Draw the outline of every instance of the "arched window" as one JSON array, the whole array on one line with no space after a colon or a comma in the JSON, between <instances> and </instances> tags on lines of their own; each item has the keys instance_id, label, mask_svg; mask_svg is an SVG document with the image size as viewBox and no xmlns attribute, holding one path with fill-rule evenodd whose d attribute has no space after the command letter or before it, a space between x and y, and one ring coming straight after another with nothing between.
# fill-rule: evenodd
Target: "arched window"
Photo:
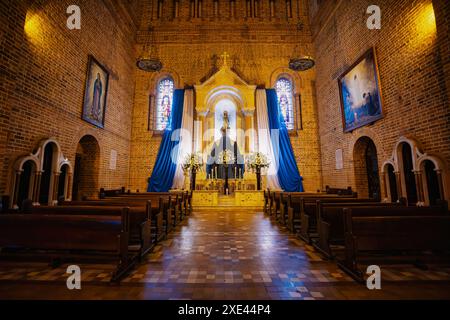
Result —
<instances>
[{"instance_id":1,"label":"arched window","mask_svg":"<svg viewBox=\"0 0 450 320\"><path fill-rule=\"evenodd\" d=\"M294 123L294 119L293 96L293 88L291 80L284 77L278 79L276 83L276 90L278 98L281 113L282 113L286 126L287 130L293 130L295 126Z\"/></svg>"},{"instance_id":2,"label":"arched window","mask_svg":"<svg viewBox=\"0 0 450 320\"><path fill-rule=\"evenodd\" d=\"M157 130L165 130L169 123L170 118L172 109L172 104L174 88L174 82L170 77L162 79L158 84L157 91L157 104L156 127Z\"/></svg>"}]
</instances>

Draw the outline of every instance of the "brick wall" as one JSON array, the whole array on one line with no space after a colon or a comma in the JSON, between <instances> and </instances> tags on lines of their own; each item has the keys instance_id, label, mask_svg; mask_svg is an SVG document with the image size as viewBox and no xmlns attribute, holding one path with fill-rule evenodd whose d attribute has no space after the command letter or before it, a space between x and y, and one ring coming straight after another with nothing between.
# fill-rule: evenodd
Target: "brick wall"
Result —
<instances>
[{"instance_id":1,"label":"brick wall","mask_svg":"<svg viewBox=\"0 0 450 320\"><path fill-rule=\"evenodd\" d=\"M1 0L0 5L0 142L0 195L7 190L10 167L17 157L31 153L41 139L53 137L60 143L64 154L73 163L75 159L77 144L84 135L90 134L98 140L100 152L99 167L99 187L119 187L128 183L129 156L134 85L134 46L138 13L135 3L111 0L104 1L90 0L79 0L75 3L81 7L82 30L69 31L66 27L66 8L75 2L66 0L54 1L36 1L30 6L31 1ZM90 53L111 72L108 92L105 123L105 129L99 129L81 120L81 116L88 60ZM113 148L118 152L117 170L109 170L110 153ZM32 23L31 27L25 29L25 23Z\"/></svg>"},{"instance_id":2,"label":"brick wall","mask_svg":"<svg viewBox=\"0 0 450 320\"><path fill-rule=\"evenodd\" d=\"M316 73L318 114L322 161L323 183L339 187L355 186L355 164L352 157L355 142L362 136L369 136L374 142L377 149L379 166L391 156L395 144L401 136L411 137L419 141L424 152L437 155L450 166L450 113L448 92L449 88L449 43L448 39L449 11L449 1L434 0L434 11L437 23L437 33L433 27L433 20L430 12L431 0L384 0L376 1L382 12L382 30L369 30L366 26L367 15L366 10L374 1L360 1L334 1L334 7L327 7L325 12L318 12L320 22L312 26L317 64ZM372 125L357 129L350 133L343 133L338 85L337 78L371 46L376 47L383 99L383 106L385 117ZM335 170L335 151L338 147L344 150L344 169Z\"/></svg>"},{"instance_id":3,"label":"brick wall","mask_svg":"<svg viewBox=\"0 0 450 320\"><path fill-rule=\"evenodd\" d=\"M313 51L310 34L306 1L292 1L292 19L286 16L286 3L275 1L274 18L270 14L269 1L259 1L259 12L256 18L246 18L245 1L236 0L234 18L229 16L229 1L219 1L219 16L214 16L213 1L203 1L202 18L189 18L189 1L180 1L179 15L175 19L172 2L163 2L163 15L158 19L157 12L157 1L147 1L148 5L144 11L138 38L137 54L140 54L145 43L153 41L156 45L158 54L164 65L162 73L156 75L138 71L136 77L131 153L130 158L130 189L147 189L147 179L151 173L162 137L148 130L149 94L154 93L155 85L162 75L171 73L179 89L187 85L199 84L213 74L219 56L225 51L229 53L233 62L233 69L250 84L272 87L277 75L287 71L289 59L293 54L307 54ZM293 75L296 80L296 90L302 97L303 130L297 131L291 138L300 172L304 178L305 188L309 191L314 191L320 188L320 154L317 130L317 118L315 102L315 70ZM155 33L148 32L149 28L153 29Z\"/></svg>"}]
</instances>

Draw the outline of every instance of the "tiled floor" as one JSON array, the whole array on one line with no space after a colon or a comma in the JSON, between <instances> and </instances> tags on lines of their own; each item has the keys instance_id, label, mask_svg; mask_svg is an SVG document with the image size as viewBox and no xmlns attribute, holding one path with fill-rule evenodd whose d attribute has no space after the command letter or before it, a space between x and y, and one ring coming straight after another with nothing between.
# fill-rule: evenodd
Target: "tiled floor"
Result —
<instances>
[{"instance_id":1,"label":"tiled floor","mask_svg":"<svg viewBox=\"0 0 450 320\"><path fill-rule=\"evenodd\" d=\"M253 299L359 299L450 298L450 267L423 271L410 266L382 267L382 290L372 291L356 283L339 269L334 262L322 260L313 248L292 236L259 212L226 210L197 211L162 243L119 285L108 284L111 267L104 265L82 264L82 290L70 291L66 288L66 266L53 269L42 263L0 262L0 298L61 299Z\"/></svg>"}]
</instances>

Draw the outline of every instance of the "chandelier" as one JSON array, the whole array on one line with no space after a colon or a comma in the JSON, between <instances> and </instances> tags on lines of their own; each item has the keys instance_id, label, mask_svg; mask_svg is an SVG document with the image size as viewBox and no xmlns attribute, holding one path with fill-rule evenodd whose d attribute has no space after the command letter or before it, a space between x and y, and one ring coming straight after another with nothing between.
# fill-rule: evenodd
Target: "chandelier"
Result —
<instances>
[{"instance_id":1,"label":"chandelier","mask_svg":"<svg viewBox=\"0 0 450 320\"><path fill-rule=\"evenodd\" d=\"M302 56L291 58L289 62L289 67L291 70L298 71L305 71L310 69L314 67L315 66L315 62L313 58L305 55L306 56Z\"/></svg>"},{"instance_id":2,"label":"chandelier","mask_svg":"<svg viewBox=\"0 0 450 320\"><path fill-rule=\"evenodd\" d=\"M292 59L291 57L289 63L289 67L291 70L298 71L305 71L310 69L314 67L315 65L315 60L309 55L302 54L302 50L298 44L294 49L294 51L292 55ZM299 39L300 38L299 31L303 30L303 25L300 21L297 25L296 31L297 35L297 39Z\"/></svg>"},{"instance_id":3,"label":"chandelier","mask_svg":"<svg viewBox=\"0 0 450 320\"><path fill-rule=\"evenodd\" d=\"M154 31L152 27L150 27L149 30L151 33L151 41L148 41L148 37L145 41L141 56L138 59L136 64L139 69L148 72L156 72L160 71L163 67L162 63L158 56L154 36Z\"/></svg>"}]
</instances>

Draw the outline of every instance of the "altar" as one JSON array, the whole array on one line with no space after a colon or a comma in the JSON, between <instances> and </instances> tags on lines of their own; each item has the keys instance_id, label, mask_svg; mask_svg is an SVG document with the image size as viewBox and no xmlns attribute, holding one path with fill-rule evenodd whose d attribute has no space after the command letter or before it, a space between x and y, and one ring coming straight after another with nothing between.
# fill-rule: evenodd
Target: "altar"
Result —
<instances>
[{"instance_id":1,"label":"altar","mask_svg":"<svg viewBox=\"0 0 450 320\"><path fill-rule=\"evenodd\" d=\"M192 206L195 208L215 208L219 207L223 208L246 207L246 208L250 207L260 209L264 206L264 200L263 191L249 190L239 190L234 193L230 195L222 195L219 191L196 190L192 194Z\"/></svg>"},{"instance_id":2,"label":"altar","mask_svg":"<svg viewBox=\"0 0 450 320\"><path fill-rule=\"evenodd\" d=\"M229 67L228 61L229 55L225 52L222 56L222 64L219 70L203 83L194 86L195 90L195 114L193 152L202 155L203 159L202 168L194 173L194 179L186 172L185 181L185 189L193 188L193 196L192 203L194 207L238 206L263 207L263 192L257 190L257 178L255 173L247 169L245 161L246 157L258 150L255 113L255 98L256 86L248 83ZM266 179L262 176L261 183L261 191L266 187Z\"/></svg>"}]
</instances>

